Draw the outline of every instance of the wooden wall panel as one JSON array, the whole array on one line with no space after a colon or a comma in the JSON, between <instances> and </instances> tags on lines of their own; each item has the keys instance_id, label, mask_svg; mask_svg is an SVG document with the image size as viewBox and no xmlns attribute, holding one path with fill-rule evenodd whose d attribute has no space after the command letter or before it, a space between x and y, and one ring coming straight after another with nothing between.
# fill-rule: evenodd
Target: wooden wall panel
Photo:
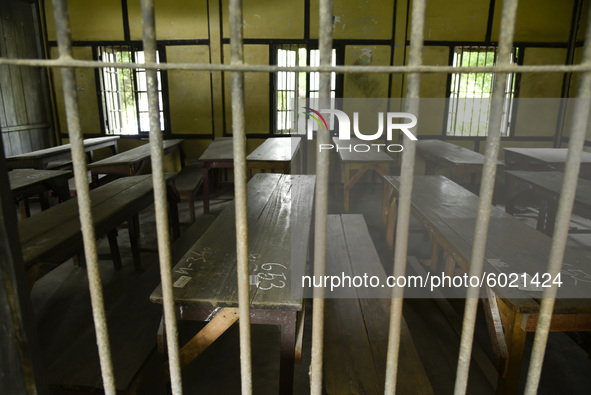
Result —
<instances>
[{"instance_id":1,"label":"wooden wall panel","mask_svg":"<svg viewBox=\"0 0 591 395\"><path fill-rule=\"evenodd\" d=\"M2 138L6 157L48 147L52 142L53 135L48 107L49 99L44 70L37 68L10 66L0 66L0 126L2 130ZM0 2L0 56L12 58L41 58L38 42L36 20L35 15L37 11L34 4L21 1Z\"/></svg>"}]
</instances>

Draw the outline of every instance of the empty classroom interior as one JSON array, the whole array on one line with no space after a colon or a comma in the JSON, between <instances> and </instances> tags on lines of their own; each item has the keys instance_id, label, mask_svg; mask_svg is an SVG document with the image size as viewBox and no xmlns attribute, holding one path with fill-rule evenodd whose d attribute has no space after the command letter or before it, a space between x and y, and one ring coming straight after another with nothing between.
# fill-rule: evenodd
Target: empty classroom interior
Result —
<instances>
[{"instance_id":1,"label":"empty classroom interior","mask_svg":"<svg viewBox=\"0 0 591 395\"><path fill-rule=\"evenodd\" d=\"M154 0L157 63L204 65L201 69L161 68L156 72L157 112L154 118L164 140L164 204L158 210L150 175L157 172L149 139L148 72L120 64L145 62L141 0L67 0L73 60L116 63L115 67L74 67L77 117L70 118L61 67L18 65L10 59L70 60L59 56L59 32L52 0L13 0L0 3L0 128L3 150L0 173L2 259L1 316L7 323L0 355L2 393L103 393L105 380L96 340L96 308L91 305L88 255L96 252L117 393L159 394L170 393L169 336L163 316L164 289L160 272L159 233L165 232L171 257L184 393L245 393L239 322L236 228L241 207L234 207L236 181L232 73L215 67L232 63L229 0ZM449 72L421 72L413 143L398 127L377 155L367 140L338 152L342 139L336 117L317 119L313 110L321 110L319 72L252 70L243 73L244 157L250 256L251 384L253 394L314 393L314 372L320 370L322 393L384 394L391 314L391 291L377 295L365 289L324 299L322 365L314 365L313 315L316 302L308 288L299 298L279 290L289 265L313 273L318 245L326 240L327 273L393 275L396 239L407 233L406 275L422 275L426 272L461 276L469 271L487 147L493 89L499 77L505 80L499 151L483 270L545 272L560 220L559 192L574 185L562 182L570 155L566 150L577 121L577 104L591 105L576 97L584 71L454 73L452 67L496 67L504 2L499 0L426 1L420 65L450 67ZM591 128L587 127L564 253L566 284L582 284L583 289L557 299L537 392L585 394L591 387L591 295L583 296L591 276L584 271L591 256ZM503 291L494 286L480 291L471 352L466 393L524 393L529 367L543 361L530 360L542 296L530 289ZM433 293L427 298L408 291L403 302L396 386L398 394L448 394L455 390L466 295ZM332 66L407 66L411 57L413 0L332 1ZM320 66L320 0L242 0L243 61L245 65ZM591 0L519 0L508 64L526 67L583 65ZM328 91L337 101L330 107L404 113L410 80L409 71L341 72L331 74ZM330 172L327 187L327 234L314 234L318 204L318 133L330 131ZM410 143L417 145L408 229L396 229L403 205L402 151L384 149L390 143L407 149ZM97 252L83 239L78 218L81 183L88 183ZM72 123L80 126L87 177L72 179L76 164L69 147ZM365 117L359 122L361 133L374 134L380 119Z\"/></svg>"}]
</instances>

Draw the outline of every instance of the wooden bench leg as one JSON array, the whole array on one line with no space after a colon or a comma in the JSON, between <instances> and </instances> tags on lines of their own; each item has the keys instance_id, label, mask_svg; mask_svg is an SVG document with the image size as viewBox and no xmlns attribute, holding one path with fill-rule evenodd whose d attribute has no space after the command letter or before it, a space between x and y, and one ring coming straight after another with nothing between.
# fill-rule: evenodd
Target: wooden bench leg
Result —
<instances>
[{"instance_id":1,"label":"wooden bench leg","mask_svg":"<svg viewBox=\"0 0 591 395\"><path fill-rule=\"evenodd\" d=\"M433 236L432 241L432 248L431 257L430 268L433 273L436 273L438 268L440 248L438 243L437 242Z\"/></svg>"},{"instance_id":2,"label":"wooden bench leg","mask_svg":"<svg viewBox=\"0 0 591 395\"><path fill-rule=\"evenodd\" d=\"M284 394L291 394L293 390L295 351L297 311L282 311L281 338L280 371L279 393Z\"/></svg>"},{"instance_id":3,"label":"wooden bench leg","mask_svg":"<svg viewBox=\"0 0 591 395\"><path fill-rule=\"evenodd\" d=\"M165 333L164 316L162 316L159 326L157 334L157 349L159 353L164 354L166 351L166 342Z\"/></svg>"},{"instance_id":4,"label":"wooden bench leg","mask_svg":"<svg viewBox=\"0 0 591 395\"><path fill-rule=\"evenodd\" d=\"M81 267L85 267L86 265L85 254L83 250L79 252L73 257L73 260L74 266Z\"/></svg>"},{"instance_id":5,"label":"wooden bench leg","mask_svg":"<svg viewBox=\"0 0 591 395\"><path fill-rule=\"evenodd\" d=\"M209 212L209 166L208 168L206 164L202 169L203 179L203 206L204 214L208 214Z\"/></svg>"},{"instance_id":6,"label":"wooden bench leg","mask_svg":"<svg viewBox=\"0 0 591 395\"><path fill-rule=\"evenodd\" d=\"M295 363L300 365L302 356L303 342L304 328L305 324L306 304L306 300L304 299L301 312L297 315L299 316L298 321L296 334L295 349Z\"/></svg>"},{"instance_id":7,"label":"wooden bench leg","mask_svg":"<svg viewBox=\"0 0 591 395\"><path fill-rule=\"evenodd\" d=\"M521 366L526 337L526 333L522 330L521 325L524 315L525 314L516 312L504 304L503 300L498 300L498 304L501 312L501 316L504 318L505 334L508 352L508 357L505 363L504 369L499 373L499 381L497 387L497 394L518 394L519 381L521 370Z\"/></svg>"},{"instance_id":8,"label":"wooden bench leg","mask_svg":"<svg viewBox=\"0 0 591 395\"><path fill-rule=\"evenodd\" d=\"M43 211L47 210L50 206L50 203L49 194L46 190L45 192L39 194L39 199L42 212Z\"/></svg>"},{"instance_id":9,"label":"wooden bench leg","mask_svg":"<svg viewBox=\"0 0 591 395\"><path fill-rule=\"evenodd\" d=\"M140 234L139 219L139 215L133 215L128 221L128 231L132 253L133 260L135 269L138 271L142 269L141 264L140 251L139 244Z\"/></svg>"},{"instance_id":10,"label":"wooden bench leg","mask_svg":"<svg viewBox=\"0 0 591 395\"><path fill-rule=\"evenodd\" d=\"M172 241L177 240L180 236L180 226L179 219L177 202L170 195L168 199L169 213L169 222L171 230Z\"/></svg>"},{"instance_id":11,"label":"wooden bench leg","mask_svg":"<svg viewBox=\"0 0 591 395\"><path fill-rule=\"evenodd\" d=\"M31 292L38 275L40 267L40 266L41 265L37 264L33 266L26 270L26 274L27 280L28 291Z\"/></svg>"},{"instance_id":12,"label":"wooden bench leg","mask_svg":"<svg viewBox=\"0 0 591 395\"><path fill-rule=\"evenodd\" d=\"M111 254L111 258L112 258L115 270L122 270L122 263L119 249L117 241L117 230L115 229L107 233Z\"/></svg>"},{"instance_id":13,"label":"wooden bench leg","mask_svg":"<svg viewBox=\"0 0 591 395\"><path fill-rule=\"evenodd\" d=\"M386 231L387 245L390 252L392 252L394 248L395 236L396 219L396 215L397 209L396 211L397 198L393 196L388 211L388 216L387 220Z\"/></svg>"},{"instance_id":14,"label":"wooden bench leg","mask_svg":"<svg viewBox=\"0 0 591 395\"><path fill-rule=\"evenodd\" d=\"M351 171L350 166L349 164L345 164L344 169L344 186L343 190L344 198L344 212L347 213L349 212L350 196L350 190L353 185L350 175Z\"/></svg>"},{"instance_id":15,"label":"wooden bench leg","mask_svg":"<svg viewBox=\"0 0 591 395\"><path fill-rule=\"evenodd\" d=\"M488 330L495 359L495 365L499 371L502 368L504 368L503 363L508 359L508 353L503 326L496 296L493 290L487 287L484 290L483 306Z\"/></svg>"},{"instance_id":16,"label":"wooden bench leg","mask_svg":"<svg viewBox=\"0 0 591 395\"><path fill-rule=\"evenodd\" d=\"M456 264L455 260L451 254L446 254L445 259L445 275L452 277L454 276L455 272L455 264Z\"/></svg>"},{"instance_id":17,"label":"wooden bench leg","mask_svg":"<svg viewBox=\"0 0 591 395\"><path fill-rule=\"evenodd\" d=\"M19 201L19 207L21 218L21 219L25 219L29 217L30 217L30 209L28 201L26 197Z\"/></svg>"},{"instance_id":18,"label":"wooden bench leg","mask_svg":"<svg viewBox=\"0 0 591 395\"><path fill-rule=\"evenodd\" d=\"M189 213L190 219L190 223L192 224L196 221L195 210L195 205L194 201L195 197L192 193L188 199Z\"/></svg>"}]
</instances>

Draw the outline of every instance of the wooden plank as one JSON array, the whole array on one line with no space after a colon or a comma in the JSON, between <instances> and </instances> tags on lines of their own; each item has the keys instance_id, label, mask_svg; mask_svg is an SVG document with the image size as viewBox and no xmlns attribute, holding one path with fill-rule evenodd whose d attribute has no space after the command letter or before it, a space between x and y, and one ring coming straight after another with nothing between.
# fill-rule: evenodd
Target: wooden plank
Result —
<instances>
[{"instance_id":1,"label":"wooden plank","mask_svg":"<svg viewBox=\"0 0 591 395\"><path fill-rule=\"evenodd\" d=\"M376 299L376 290L362 287L357 289L359 299L372 352L376 372L378 376L378 383L385 382L386 359L389 332L390 304L390 288L383 287L384 293L389 299ZM357 276L377 276L383 285L386 280L386 275L362 215L342 215L341 217L353 274ZM402 393L432 394L433 392L408 328L405 322L402 318L399 358L399 366L397 386L397 392ZM379 392L383 391L381 384Z\"/></svg>"},{"instance_id":2,"label":"wooden plank","mask_svg":"<svg viewBox=\"0 0 591 395\"><path fill-rule=\"evenodd\" d=\"M518 156L520 160L543 163L544 164L556 166L564 165L568 156L568 148L504 148L505 152L509 152ZM591 153L587 152L582 152L581 163L591 163Z\"/></svg>"},{"instance_id":3,"label":"wooden plank","mask_svg":"<svg viewBox=\"0 0 591 395\"><path fill-rule=\"evenodd\" d=\"M302 300L302 295L298 295L291 287L292 277L304 272L307 260L312 220L312 210L314 198L315 180L313 176L292 175L282 177L282 189L277 188L274 202L270 200L254 229L254 233L250 243L251 252L260 251L260 264L259 269L251 274L263 273L265 277L271 274L284 274L286 286L279 288L263 289L276 285L281 285L280 281L270 281L266 284L259 284L252 299L252 306L277 305L278 299L283 306L296 306L300 311ZM269 271L262 263L281 263L285 268L276 265Z\"/></svg>"},{"instance_id":4,"label":"wooden plank","mask_svg":"<svg viewBox=\"0 0 591 395\"><path fill-rule=\"evenodd\" d=\"M70 145L66 144L35 151L17 154L7 158L9 168L25 168L29 167L38 168L42 168L52 161L71 160ZM119 136L107 136L103 137L86 139L84 141L85 152L90 152L97 149L112 146L116 146L116 142L119 138Z\"/></svg>"},{"instance_id":5,"label":"wooden plank","mask_svg":"<svg viewBox=\"0 0 591 395\"><path fill-rule=\"evenodd\" d=\"M48 182L57 178L70 177L73 172L61 170L47 170L25 169L16 169L8 173L11 190L14 194L18 194L22 190L27 188L35 184Z\"/></svg>"},{"instance_id":6,"label":"wooden plank","mask_svg":"<svg viewBox=\"0 0 591 395\"><path fill-rule=\"evenodd\" d=\"M474 166L483 166L485 157L482 154L457 145L439 140L419 140L416 144L416 149L418 153L426 159L453 166L463 165ZM497 164L502 165L500 161Z\"/></svg>"},{"instance_id":7,"label":"wooden plank","mask_svg":"<svg viewBox=\"0 0 591 395\"><path fill-rule=\"evenodd\" d=\"M536 191L542 192L546 192L550 198L558 198L562 190L563 184L564 173L556 171L505 171L508 175L514 177L523 183L526 183L535 187ZM587 218L591 218L591 180L579 179L577 182L577 186L573 211Z\"/></svg>"},{"instance_id":8,"label":"wooden plank","mask_svg":"<svg viewBox=\"0 0 591 395\"><path fill-rule=\"evenodd\" d=\"M326 322L325 347L326 385L327 393L383 393L384 389L390 313L390 299L375 298L375 292L362 288L356 288L354 299L327 299L326 304ZM327 261L329 261L330 274L342 274L354 276L374 275L385 281L385 272L380 262L363 217L359 215L330 215L328 221ZM433 392L407 326L403 319L401 323L401 335L397 392L402 393L432 394ZM341 344L348 344L345 349Z\"/></svg>"},{"instance_id":9,"label":"wooden plank","mask_svg":"<svg viewBox=\"0 0 591 395\"><path fill-rule=\"evenodd\" d=\"M442 176L417 176L413 184L412 214L432 233L444 250L455 253L457 262L465 271L469 272L479 198L471 192ZM487 245L497 245L495 249L487 249L485 257L484 270L489 273L509 270L501 265L508 264L510 269L515 272L526 266L533 266L540 269L539 264L547 258L528 258L529 247L528 240L524 238L524 244L517 244L514 240L521 240L523 236L519 232L524 232L537 240L536 244L540 244L539 236L545 236L493 206L491 213L489 236ZM540 305L531 299L537 294L506 287L494 289L501 298L513 299L514 305L524 311L537 311ZM399 192L399 177L385 176L386 180ZM503 233L515 225L518 230L509 237ZM543 239L541 244L545 244L544 249L550 248L547 240ZM517 254L512 255L509 251L519 250ZM491 230L497 225L504 229ZM531 261L529 265L523 263L524 259ZM505 238L502 245L496 241Z\"/></svg>"},{"instance_id":10,"label":"wooden plank","mask_svg":"<svg viewBox=\"0 0 591 395\"><path fill-rule=\"evenodd\" d=\"M387 149L383 146L380 148L357 139L345 140L341 140L337 137L333 137L333 142L335 147L339 147L338 154L342 162L395 162L385 151ZM356 152L353 147L349 148L350 147L359 144L364 144L370 146L370 150L367 152Z\"/></svg>"},{"instance_id":11,"label":"wooden plank","mask_svg":"<svg viewBox=\"0 0 591 395\"><path fill-rule=\"evenodd\" d=\"M364 318L357 299L326 299L325 304L325 325L324 348L325 386L327 394L379 394L384 392L379 389L380 383L374 365L370 344L364 323Z\"/></svg>"},{"instance_id":12,"label":"wooden plank","mask_svg":"<svg viewBox=\"0 0 591 395\"><path fill-rule=\"evenodd\" d=\"M239 313L238 308L229 308L228 307L220 310L217 315L186 344L181 348L180 353L181 368L185 367L191 362L208 347L232 325L239 319Z\"/></svg>"},{"instance_id":13,"label":"wooden plank","mask_svg":"<svg viewBox=\"0 0 591 395\"><path fill-rule=\"evenodd\" d=\"M27 104L25 100L22 83L21 67L17 66L8 66L9 76L9 85L11 88L11 94L13 101L11 108L7 109L6 114L10 113L14 114L14 118L8 126L27 124L27 115L26 110ZM0 27L3 31L3 40L4 48L2 48L3 56L10 58L19 58L18 49L20 45L17 39L17 27L18 23L15 17L15 10L17 6L6 7L3 11L4 15L2 26ZM3 86L3 89L9 86Z\"/></svg>"},{"instance_id":14,"label":"wooden plank","mask_svg":"<svg viewBox=\"0 0 591 395\"><path fill-rule=\"evenodd\" d=\"M326 394L378 394L384 392L379 387L384 385L379 380L371 350L372 350L359 300L354 289L332 296L325 300L324 373ZM327 275L353 274L340 215L329 215L328 219L327 244Z\"/></svg>"},{"instance_id":15,"label":"wooden plank","mask_svg":"<svg viewBox=\"0 0 591 395\"><path fill-rule=\"evenodd\" d=\"M299 148L301 139L297 137L286 138L286 137L276 138L268 138L250 154L246 158L247 161L276 162L289 162L293 160L295 154Z\"/></svg>"},{"instance_id":16,"label":"wooden plank","mask_svg":"<svg viewBox=\"0 0 591 395\"><path fill-rule=\"evenodd\" d=\"M204 152L199 158L199 161L205 161L228 160L233 160L233 153L232 138L228 137L221 138L215 138L212 142Z\"/></svg>"},{"instance_id":17,"label":"wooden plank","mask_svg":"<svg viewBox=\"0 0 591 395\"><path fill-rule=\"evenodd\" d=\"M173 268L173 281L176 282L182 276L190 277L190 281L183 287L175 288L175 300L180 304L201 304L213 306L217 306L217 296L231 270L235 272L235 238L234 205L230 204L222 212L203 235ZM248 185L249 223L254 222L266 204L279 180L281 175L269 175L265 177L255 176ZM156 303L163 303L160 285L151 296L151 300ZM198 262L199 270L195 270L194 266ZM220 235L224 235L223 239Z\"/></svg>"},{"instance_id":18,"label":"wooden plank","mask_svg":"<svg viewBox=\"0 0 591 395\"><path fill-rule=\"evenodd\" d=\"M151 156L151 149L149 143L129 150L89 164L88 167L94 174L113 174L126 176L139 174L143 167L149 160ZM165 155L178 149L184 140L181 139L163 140L163 150Z\"/></svg>"}]
</instances>

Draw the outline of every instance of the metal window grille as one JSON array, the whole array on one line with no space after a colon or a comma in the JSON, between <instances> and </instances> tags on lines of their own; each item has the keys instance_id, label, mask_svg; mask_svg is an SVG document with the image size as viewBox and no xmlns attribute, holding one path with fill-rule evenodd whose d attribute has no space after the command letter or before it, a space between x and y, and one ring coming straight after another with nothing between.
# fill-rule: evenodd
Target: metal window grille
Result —
<instances>
[{"instance_id":1,"label":"metal window grille","mask_svg":"<svg viewBox=\"0 0 591 395\"><path fill-rule=\"evenodd\" d=\"M103 103L102 105L105 122L105 131L109 134L136 134L149 132L149 116L148 105L147 82L145 70L140 68L134 69L129 68L103 67L100 73L100 83ZM108 63L144 63L144 52L129 46L103 46L97 48L98 54L98 59ZM161 78L158 71L158 87L160 122L160 128L164 130L164 121Z\"/></svg>"},{"instance_id":2,"label":"metal window grille","mask_svg":"<svg viewBox=\"0 0 591 395\"><path fill-rule=\"evenodd\" d=\"M480 73L452 73L450 86L447 125L447 135L456 136L487 136L495 74L491 72L482 72ZM483 46L456 46L453 51L452 67L489 67L494 66L497 60L497 47ZM501 133L504 137L509 135L511 117L515 92L515 73L508 73L505 78L507 79L506 84L501 125ZM511 54L511 64L516 64L517 48Z\"/></svg>"},{"instance_id":3,"label":"metal window grille","mask_svg":"<svg viewBox=\"0 0 591 395\"><path fill-rule=\"evenodd\" d=\"M425 0L412 1L409 58L406 66L331 66L332 32L332 0L320 0L319 62L317 67L257 66L244 64L243 53L241 0L230 0L231 65L182 63L157 64L153 0L142 0L143 40L146 63L124 65L136 69L145 69L149 102L150 136L159 252L172 393L182 393L176 324L173 299L170 254L167 223L166 194L162 161L162 136L157 93L157 69L228 71L232 73L233 139L234 145L238 274L239 288L242 393L252 394L249 324L248 259L246 221L246 179L243 72L275 73L279 71L319 73L319 98L328 105L331 97L331 73L403 73L408 79L406 98L419 98L420 73L495 73L492 98L504 99L508 73L582 72L577 97L588 98L591 94L591 24L588 28L582 64L575 65L515 66L511 61L517 6L517 0L504 0L496 64L492 66L421 66L424 34ZM72 154L95 326L105 393L114 394L115 388L90 206L85 159L74 71L74 67L110 67L123 68L122 64L73 60L66 0L53 0L60 58L53 60L18 59L0 58L0 64L26 66L61 67L68 126ZM574 107L574 120L570 135L569 152L547 271L554 277L561 269L588 121L588 104L579 100ZM489 117L486 158L482 176L479 207L472 254L470 274L478 276L482 272L500 139L503 107L493 101ZM405 137L402 164L394 264L394 275L405 274L409 218L414 169L415 144ZM315 201L315 241L314 260L315 274L324 275L325 267L328 183L328 151L323 151L317 158L317 181ZM555 284L545 290L535 336L525 393L536 394L557 290ZM478 288L469 288L465 309L455 388L456 395L466 393L479 293ZM386 378L386 394L395 393L402 310L403 288L395 288L392 299ZM322 394L322 357L324 304L320 288L314 298L312 340L311 391L315 394ZM410 100L406 110L415 113L418 109L416 103ZM329 134L319 134L317 143L328 143Z\"/></svg>"},{"instance_id":4,"label":"metal window grille","mask_svg":"<svg viewBox=\"0 0 591 395\"><path fill-rule=\"evenodd\" d=\"M313 108L317 108L319 101L319 72L311 72L308 79L305 72L279 71L276 75L275 85L276 89L276 134L291 134L298 133L299 116L298 103L304 103ZM315 67L319 66L319 49L307 49L305 45L295 44L285 44L277 47L277 65L281 67L310 66ZM334 108L336 93L336 73L332 72L331 77L331 108ZM332 66L336 66L336 49L332 49ZM334 130L334 116L329 116L329 129ZM311 124L313 128L318 126Z\"/></svg>"}]
</instances>

